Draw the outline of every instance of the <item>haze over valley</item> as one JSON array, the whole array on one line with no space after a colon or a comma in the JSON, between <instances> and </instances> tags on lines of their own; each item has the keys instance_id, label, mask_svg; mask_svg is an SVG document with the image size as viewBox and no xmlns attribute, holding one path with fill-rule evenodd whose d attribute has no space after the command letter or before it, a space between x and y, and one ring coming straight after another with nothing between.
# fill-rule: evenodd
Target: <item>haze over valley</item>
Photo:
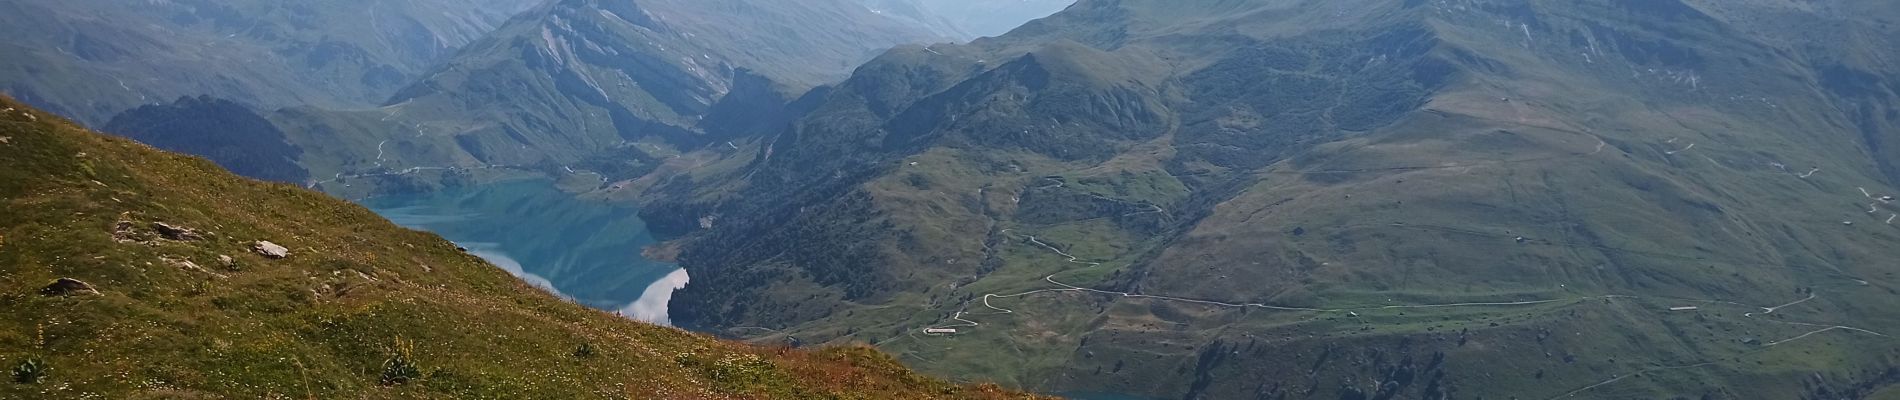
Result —
<instances>
[{"instance_id":1,"label":"haze over valley","mask_svg":"<svg viewBox=\"0 0 1900 400\"><path fill-rule=\"evenodd\" d=\"M0 86L8 97L0 143L11 215L0 216L0 266L12 304L0 362L34 370L6 393L119 398L183 393L215 397L1022 398L1034 393L1083 399L1880 398L1900 397L1900 275L1891 261L1900 255L1900 5L1875 0L398 0L356 3L20 1L0 5ZM105 327L140 326L142 337L195 334L248 317L262 339L207 335L218 356L101 357L150 349ZM209 164L83 131L82 126L198 158L261 183L226 178ZM164 385L127 385L74 375L112 371ZM601 373L634 362L639 372Z\"/></svg>"}]
</instances>

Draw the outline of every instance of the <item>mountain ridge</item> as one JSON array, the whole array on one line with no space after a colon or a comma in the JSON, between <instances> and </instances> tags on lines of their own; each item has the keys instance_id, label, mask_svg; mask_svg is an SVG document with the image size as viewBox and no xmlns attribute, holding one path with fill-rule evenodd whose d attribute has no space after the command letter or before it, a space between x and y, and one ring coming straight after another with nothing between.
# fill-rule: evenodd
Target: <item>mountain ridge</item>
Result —
<instances>
[{"instance_id":1,"label":"mountain ridge","mask_svg":"<svg viewBox=\"0 0 1900 400\"><path fill-rule=\"evenodd\" d=\"M91 0L54 2L35 0L10 3L5 14L9 35L3 87L12 95L95 125L136 106L188 96L210 95L265 109L307 104L335 107L373 105L456 49L476 39L527 5L518 0L410 0L378 3L362 7L315 4L278 4L266 2L213 2L190 0L129 4Z\"/></svg>"},{"instance_id":2,"label":"mountain ridge","mask_svg":"<svg viewBox=\"0 0 1900 400\"><path fill-rule=\"evenodd\" d=\"M487 166L513 166L558 176L570 170L595 172L612 181L634 179L664 165L674 155L712 147L745 134L721 130L775 123L770 113L736 112L735 105L782 107L874 51L907 42L937 40L933 33L873 13L848 0L815 0L773 3L658 1L631 3L572 0L547 3L513 20L374 110L334 112L307 108L277 113L273 118L291 132L335 130L325 137L350 137L336 155L316 155L304 161L316 175L376 175L380 166L399 172L408 166L477 168ZM350 192L333 181L316 182L327 192ZM372 160L370 150L387 139L383 160Z\"/></svg>"},{"instance_id":3,"label":"mountain ridge","mask_svg":"<svg viewBox=\"0 0 1900 400\"><path fill-rule=\"evenodd\" d=\"M1893 384L1877 372L1894 363L1879 292L1890 284L1877 267L1894 238L1880 194L1896 186L1879 153L1892 131L1886 81L1900 69L1883 61L1879 16L1840 13L1872 3L1806 8L1781 2L1224 1L1087 0L1006 34L965 45L898 48L862 67L815 109L761 148L753 164L698 176L699 189L650 197L646 212L661 226L668 215L717 217L713 225L675 221L694 282L676 296L675 321L703 329L765 325L807 339L871 340L928 370L1055 391L1080 390L1191 398L1565 395L1746 398L1765 393L1795 397L1848 386ZM1775 315L1837 335L1821 335L1746 312L1670 313L1680 303L1783 303L1814 294L1797 316ZM1838 384L1799 384L1783 370L1748 368L1749 359L1797 364ZM1806 33L1768 28L1796 16L1837 28ZM1822 47L1792 45L1806 35L1863 38ZM1802 354L1852 344L1861 354L1826 353L1828 365ZM959 327L959 335L925 335L924 327ZM1416 377L1367 391L1352 384L1393 380ZM1627 367L1631 361L1648 365L1697 365L1659 370ZM1123 371L1130 362L1163 366Z\"/></svg>"}]
</instances>

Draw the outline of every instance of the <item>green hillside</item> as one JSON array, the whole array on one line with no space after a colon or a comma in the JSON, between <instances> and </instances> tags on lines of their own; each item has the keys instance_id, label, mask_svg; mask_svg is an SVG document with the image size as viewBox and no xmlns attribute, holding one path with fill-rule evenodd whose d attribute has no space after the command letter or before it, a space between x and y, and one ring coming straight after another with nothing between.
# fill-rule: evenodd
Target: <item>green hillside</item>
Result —
<instances>
[{"instance_id":1,"label":"green hillside","mask_svg":"<svg viewBox=\"0 0 1900 400\"><path fill-rule=\"evenodd\" d=\"M0 270L0 358L13 374L0 388L0 398L102 398L125 399L234 398L356 398L767 399L1016 398L1025 396L989 387L956 386L914 374L872 349L849 346L807 351L729 343L675 329L646 325L563 301L535 289L432 234L401 229L362 208L304 189L237 178L200 159L161 152L125 139L92 133L10 99L0 99ZM284 247L288 256L274 259L254 249L261 240Z\"/></svg>"},{"instance_id":2,"label":"green hillside","mask_svg":"<svg viewBox=\"0 0 1900 400\"><path fill-rule=\"evenodd\" d=\"M760 140L743 163L692 173L692 184L660 185L641 194L647 221L674 234L693 282L674 299L674 321L703 330L762 325L806 340L871 341L925 371L995 380L1039 390L1107 392L1162 398L1857 398L1900 382L1893 257L1900 256L1894 140L1900 137L1900 66L1894 63L1896 9L1874 1L1507 1L1087 0L1002 36L962 46L900 47L859 68L788 128ZM926 335L926 327L959 327L957 335Z\"/></svg>"}]
</instances>

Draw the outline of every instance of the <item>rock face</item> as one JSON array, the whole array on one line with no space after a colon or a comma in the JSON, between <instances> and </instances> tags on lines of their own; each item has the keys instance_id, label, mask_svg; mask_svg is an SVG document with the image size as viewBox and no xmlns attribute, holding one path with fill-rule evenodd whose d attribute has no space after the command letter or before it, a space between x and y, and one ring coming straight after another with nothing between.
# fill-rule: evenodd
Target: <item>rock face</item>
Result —
<instances>
[{"instance_id":1,"label":"rock face","mask_svg":"<svg viewBox=\"0 0 1900 400\"><path fill-rule=\"evenodd\" d=\"M85 282L69 278L60 278L40 290L41 294L47 296L99 295L102 294L91 285Z\"/></svg>"},{"instance_id":2,"label":"rock face","mask_svg":"<svg viewBox=\"0 0 1900 400\"><path fill-rule=\"evenodd\" d=\"M112 234L113 240L118 243L128 243L141 240L136 237L133 222L125 220L120 220L115 225Z\"/></svg>"},{"instance_id":3,"label":"rock face","mask_svg":"<svg viewBox=\"0 0 1900 400\"><path fill-rule=\"evenodd\" d=\"M204 235L195 229L172 225L161 222L153 222L152 227L160 236L170 240L181 241L195 241L204 239Z\"/></svg>"},{"instance_id":4,"label":"rock face","mask_svg":"<svg viewBox=\"0 0 1900 400\"><path fill-rule=\"evenodd\" d=\"M257 241L252 246L252 250L258 254L271 259L282 259L288 257L289 253L288 249L280 245L267 241Z\"/></svg>"}]
</instances>

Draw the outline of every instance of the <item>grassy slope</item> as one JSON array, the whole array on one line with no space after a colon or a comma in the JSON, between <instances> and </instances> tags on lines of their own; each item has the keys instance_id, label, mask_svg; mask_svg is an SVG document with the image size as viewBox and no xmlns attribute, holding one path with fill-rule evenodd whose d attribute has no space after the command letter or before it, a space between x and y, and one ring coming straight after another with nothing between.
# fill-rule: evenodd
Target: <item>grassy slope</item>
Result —
<instances>
[{"instance_id":1,"label":"grassy slope","mask_svg":"<svg viewBox=\"0 0 1900 400\"><path fill-rule=\"evenodd\" d=\"M847 347L811 352L745 346L624 319L564 302L531 288L431 234L401 229L360 207L297 188L239 179L200 159L163 153L127 140L87 132L6 98L0 105L0 183L0 305L0 356L9 368L27 358L43 359L51 373L38 385L0 385L0 397L87 398L998 398L1020 396L988 387L960 387L913 374L872 349ZM401 342L411 343L423 377L407 385L380 387L377 376ZM103 292L102 296L45 297L38 290L60 276L85 280ZM154 238L149 226L155 220L209 231L207 240L180 242ZM288 260L267 260L245 250L253 240L270 240L292 249ZM115 243L112 230L121 221L132 221L134 242ZM592 344L598 354L585 358L571 355L580 344ZM238 268L219 266L218 255L235 256ZM174 260L194 262L204 270L180 268Z\"/></svg>"}]
</instances>

